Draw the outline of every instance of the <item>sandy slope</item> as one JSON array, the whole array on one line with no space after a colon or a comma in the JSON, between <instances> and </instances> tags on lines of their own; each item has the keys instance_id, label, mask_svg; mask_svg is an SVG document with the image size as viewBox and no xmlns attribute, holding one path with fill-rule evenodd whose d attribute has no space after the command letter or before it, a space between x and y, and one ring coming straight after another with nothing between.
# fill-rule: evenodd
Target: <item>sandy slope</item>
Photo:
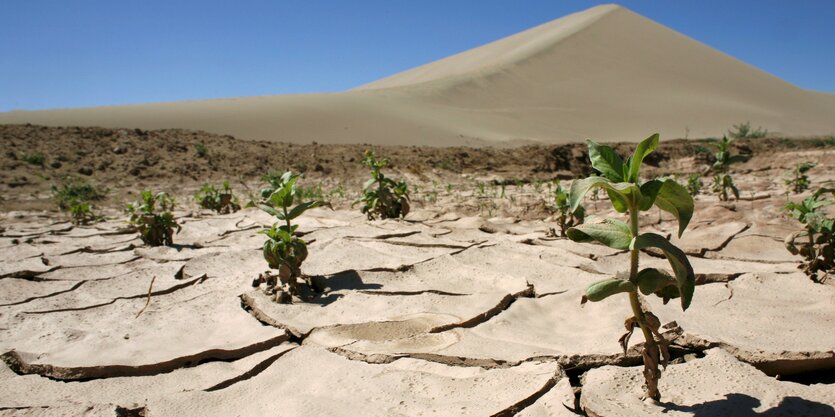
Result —
<instances>
[{"instance_id":1,"label":"sandy slope","mask_svg":"<svg viewBox=\"0 0 835 417\"><path fill-rule=\"evenodd\" d=\"M33 123L49 125L95 125L111 127L176 128L198 129L250 139L262 139L294 142L450 145L510 144L525 141L563 143L591 136L602 140L637 140L656 130L666 137L700 137L718 135L733 124L748 120L785 136L835 133L835 96L803 90L623 8L608 4L570 15L495 42L341 93L273 96L80 109L0 113L0 123Z\"/></svg>"}]
</instances>

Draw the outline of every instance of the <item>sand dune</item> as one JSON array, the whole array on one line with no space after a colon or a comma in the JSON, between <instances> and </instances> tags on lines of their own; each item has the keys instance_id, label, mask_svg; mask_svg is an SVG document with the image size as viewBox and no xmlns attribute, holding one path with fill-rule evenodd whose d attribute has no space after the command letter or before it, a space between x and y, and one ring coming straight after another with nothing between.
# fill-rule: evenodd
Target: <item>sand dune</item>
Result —
<instances>
[{"instance_id":1,"label":"sand dune","mask_svg":"<svg viewBox=\"0 0 835 417\"><path fill-rule=\"evenodd\" d=\"M351 90L339 93L272 96L75 109L0 113L0 123L31 123L49 125L93 125L109 127L170 128L196 129L243 138L294 142L447 145L506 145L526 142L561 143L592 137L605 141L638 140L657 130L664 137L702 137L720 135L733 124L748 120L771 131L792 136L835 134L835 95L804 90L621 7L608 4L570 15L503 39Z\"/></svg>"}]
</instances>

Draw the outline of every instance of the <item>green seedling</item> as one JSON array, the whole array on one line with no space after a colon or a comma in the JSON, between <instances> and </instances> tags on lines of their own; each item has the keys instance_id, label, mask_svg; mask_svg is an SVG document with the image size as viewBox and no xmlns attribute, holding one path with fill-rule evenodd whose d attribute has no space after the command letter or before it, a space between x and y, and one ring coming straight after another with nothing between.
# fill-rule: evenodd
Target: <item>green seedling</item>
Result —
<instances>
[{"instance_id":1,"label":"green seedling","mask_svg":"<svg viewBox=\"0 0 835 417\"><path fill-rule=\"evenodd\" d=\"M140 195L141 201L134 203L129 203L126 208L126 212L129 216L128 223L140 233L141 240L146 244L152 246L173 246L173 234L180 231L181 226L177 224L171 211L175 204L174 198L164 192L155 194L151 191L145 190Z\"/></svg>"},{"instance_id":2,"label":"green seedling","mask_svg":"<svg viewBox=\"0 0 835 417\"><path fill-rule=\"evenodd\" d=\"M301 265L308 255L306 242L297 236L298 225L290 223L310 209L322 206L331 207L329 203L319 200L301 202L301 196L296 184L300 176L288 171L278 178L275 191L270 195L264 204L259 204L259 208L278 219L272 226L259 232L268 237L263 246L263 255L270 268L278 271L277 276L269 272L260 275L252 284L256 287L265 284L264 294L271 295L276 302L287 303L292 301L292 296L299 296L298 278L305 278L301 272Z\"/></svg>"},{"instance_id":3,"label":"green seedling","mask_svg":"<svg viewBox=\"0 0 835 417\"><path fill-rule=\"evenodd\" d=\"M369 220L373 220L378 217L382 219L406 217L410 209L410 201L407 184L403 181L397 182L385 176L381 171L389 164L387 159L378 160L372 151L366 149L362 163L371 169L371 178L364 184L362 196L353 202L352 206L362 203L361 212L367 215Z\"/></svg>"},{"instance_id":4,"label":"green seedling","mask_svg":"<svg viewBox=\"0 0 835 417\"><path fill-rule=\"evenodd\" d=\"M68 208L68 212L70 215L71 222L78 225L87 225L98 221L102 218L93 212L91 204L86 202L79 202L74 204Z\"/></svg>"},{"instance_id":5,"label":"green seedling","mask_svg":"<svg viewBox=\"0 0 835 417\"><path fill-rule=\"evenodd\" d=\"M560 227L560 237L566 237L567 230L571 227L584 223L585 214L585 210L583 206L579 205L572 211L569 199L569 193L558 184L554 190L554 201L555 207L558 213L558 223Z\"/></svg>"},{"instance_id":6,"label":"green seedling","mask_svg":"<svg viewBox=\"0 0 835 417\"><path fill-rule=\"evenodd\" d=\"M737 139L748 138L761 138L765 137L768 133L768 131L759 127L752 129L751 126L750 121L742 123L733 125L732 129L728 131L729 135L733 138Z\"/></svg>"},{"instance_id":7,"label":"green seedling","mask_svg":"<svg viewBox=\"0 0 835 417\"><path fill-rule=\"evenodd\" d=\"M828 199L822 198L828 194L830 198L835 196L835 188L821 188L800 203L787 203L784 207L790 217L797 219L806 229L793 233L786 237L785 242L786 247L792 254L804 256L804 262L799 266L813 281L823 282L835 272L835 218L828 218L823 211L824 207L835 204L835 199Z\"/></svg>"},{"instance_id":8,"label":"green seedling","mask_svg":"<svg viewBox=\"0 0 835 417\"><path fill-rule=\"evenodd\" d=\"M60 210L69 213L71 221L76 224L88 224L100 220L101 216L96 215L93 209L92 202L102 200L106 197L107 189L95 186L82 179L65 178L60 185L52 185L51 189L53 198Z\"/></svg>"},{"instance_id":9,"label":"green seedling","mask_svg":"<svg viewBox=\"0 0 835 417\"><path fill-rule=\"evenodd\" d=\"M197 156L202 158L206 156L208 152L206 147L204 143L199 143L195 145L196 153Z\"/></svg>"},{"instance_id":10,"label":"green seedling","mask_svg":"<svg viewBox=\"0 0 835 417\"><path fill-rule=\"evenodd\" d=\"M817 165L813 162L803 162L798 164L790 171L785 174L788 178L784 181L789 191L797 194L801 193L809 188L810 182L808 175L805 174Z\"/></svg>"},{"instance_id":11,"label":"green seedling","mask_svg":"<svg viewBox=\"0 0 835 417\"><path fill-rule=\"evenodd\" d=\"M233 195L230 185L228 181L224 181L223 186L219 189L209 184L204 184L195 195L195 199L200 207L215 211L220 214L226 214L240 210L241 207L237 197Z\"/></svg>"},{"instance_id":12,"label":"green seedling","mask_svg":"<svg viewBox=\"0 0 835 417\"><path fill-rule=\"evenodd\" d=\"M700 174L696 173L690 175L687 180L687 191L691 196L695 196L699 194L703 185Z\"/></svg>"},{"instance_id":13,"label":"green seedling","mask_svg":"<svg viewBox=\"0 0 835 417\"><path fill-rule=\"evenodd\" d=\"M721 201L728 201L729 197L728 191L731 191L737 200L739 197L739 191L735 184L733 179L728 172L730 165L747 161L751 156L741 154L735 155L731 155L731 142L733 141L724 136L716 145L715 161L710 171L714 173L712 191L718 194Z\"/></svg>"},{"instance_id":14,"label":"green seedling","mask_svg":"<svg viewBox=\"0 0 835 417\"><path fill-rule=\"evenodd\" d=\"M633 330L640 327L646 342L641 349L646 387L645 398L659 399L658 381L661 375L660 366L665 368L669 360L668 341L659 333L660 321L648 308L641 295L657 295L665 302L679 297L683 311L687 309L691 303L695 287L695 274L684 252L660 234L639 232L639 212L649 210L654 206L673 215L678 220L678 236L682 235L694 213L694 202L687 190L672 179L654 179L643 182L639 180L640 167L645 157L659 145L659 135L655 134L638 144L632 156L625 161L610 147L587 140L592 167L600 174L572 182L569 198L571 210L577 209L587 193L596 187L606 191L615 210L628 215L628 223L618 219L608 218L600 222L582 224L568 229L567 237L576 242L598 242L615 249L630 251L630 269L627 279L612 278L594 283L588 287L580 302L598 302L616 294L628 294L633 316L625 320L626 333L619 340L625 354ZM639 269L639 250L651 248L660 251L669 261L673 274L654 268Z\"/></svg>"}]
</instances>

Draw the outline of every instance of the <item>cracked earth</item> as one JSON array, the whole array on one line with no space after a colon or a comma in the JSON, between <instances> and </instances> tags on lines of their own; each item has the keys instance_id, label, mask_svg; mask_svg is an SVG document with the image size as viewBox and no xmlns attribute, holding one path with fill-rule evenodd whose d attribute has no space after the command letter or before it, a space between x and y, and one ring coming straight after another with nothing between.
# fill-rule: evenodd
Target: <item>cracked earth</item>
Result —
<instances>
[{"instance_id":1,"label":"cracked earth","mask_svg":"<svg viewBox=\"0 0 835 417\"><path fill-rule=\"evenodd\" d=\"M674 358L661 380L662 403L641 403L640 337L634 337L625 355L616 341L629 309L615 300L579 305L587 284L617 273L628 264L628 254L597 245L579 244L549 236L554 222L476 217L418 209L404 220L367 222L357 211L315 209L298 220L311 251L302 271L311 278L310 300L278 305L249 283L266 268L257 231L273 219L254 208L227 215L177 213L182 227L173 247L146 248L120 219L82 228L19 212L4 216L0 246L0 415L173 416L346 415L588 416L835 415L835 350L835 285L814 283L797 269L800 259L786 252L781 240L799 227L777 210L785 197L762 193L745 201L718 203L713 196L699 196L695 218L683 238L672 240L690 255L699 283L691 308L683 314L675 303L646 300L664 324ZM651 212L642 218L643 228L671 236L676 226L672 218ZM666 260L645 252L641 265L666 268ZM591 209L601 217L612 213Z\"/></svg>"}]
</instances>

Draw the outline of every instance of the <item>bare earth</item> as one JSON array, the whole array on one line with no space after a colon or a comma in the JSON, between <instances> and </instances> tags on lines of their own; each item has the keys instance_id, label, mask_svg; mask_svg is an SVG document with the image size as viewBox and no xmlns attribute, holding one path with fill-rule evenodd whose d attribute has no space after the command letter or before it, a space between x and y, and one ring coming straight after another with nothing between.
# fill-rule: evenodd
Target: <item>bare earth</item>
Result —
<instances>
[{"instance_id":1,"label":"bare earth","mask_svg":"<svg viewBox=\"0 0 835 417\"><path fill-rule=\"evenodd\" d=\"M626 269L627 255L616 250L554 238L548 230L557 227L547 209L548 189L536 180L562 179L562 184L587 169L580 146L498 149L389 147L379 149L393 160L392 174L421 189L414 196L415 210L403 220L368 221L348 205L366 174L358 162L362 146L266 144L185 131L148 131L2 126L10 154L3 157L3 208L0 244L0 415L41 416L161 416L358 415L573 416L575 411L592 416L835 416L835 332L835 283L816 284L797 270L799 259L787 253L781 240L800 226L779 211L785 201L783 172L801 160L819 162L810 173L813 185L835 180L835 150L824 141L754 140L737 144L755 152L755 159L733 167L744 200L720 204L714 195L698 195L696 215L679 245L689 253L699 282L691 309L684 313L675 305L648 300L672 337L674 360L661 378L662 403L641 403L640 359L632 348L624 355L616 340L629 313L619 298L580 306L580 296L589 283ZM315 282L310 301L276 305L249 283L268 268L259 250L264 238L256 232L273 220L252 207L226 216L199 211L188 196L202 179L234 178L255 190L259 175L269 167L305 165L304 185L320 183L339 209L317 209L300 218L301 230L310 244L310 256L301 269ZM182 226L174 247L145 248L116 209L140 189L139 183L167 189L179 197L178 221ZM92 226L75 227L50 208L48 184L87 165L94 168L90 180L110 186L110 199L100 204L110 219ZM704 142L663 142L652 174L682 174L703 170L710 160L696 148ZM672 234L676 226L672 218L654 211L641 218L643 229ZM47 154L46 168L34 167L18 159L17 153L34 150ZM617 215L606 209L607 200L584 203L594 216ZM642 264L665 268L663 260L643 253ZM207 144L208 157L195 156L195 143ZM346 194L329 193L341 184Z\"/></svg>"}]
</instances>

